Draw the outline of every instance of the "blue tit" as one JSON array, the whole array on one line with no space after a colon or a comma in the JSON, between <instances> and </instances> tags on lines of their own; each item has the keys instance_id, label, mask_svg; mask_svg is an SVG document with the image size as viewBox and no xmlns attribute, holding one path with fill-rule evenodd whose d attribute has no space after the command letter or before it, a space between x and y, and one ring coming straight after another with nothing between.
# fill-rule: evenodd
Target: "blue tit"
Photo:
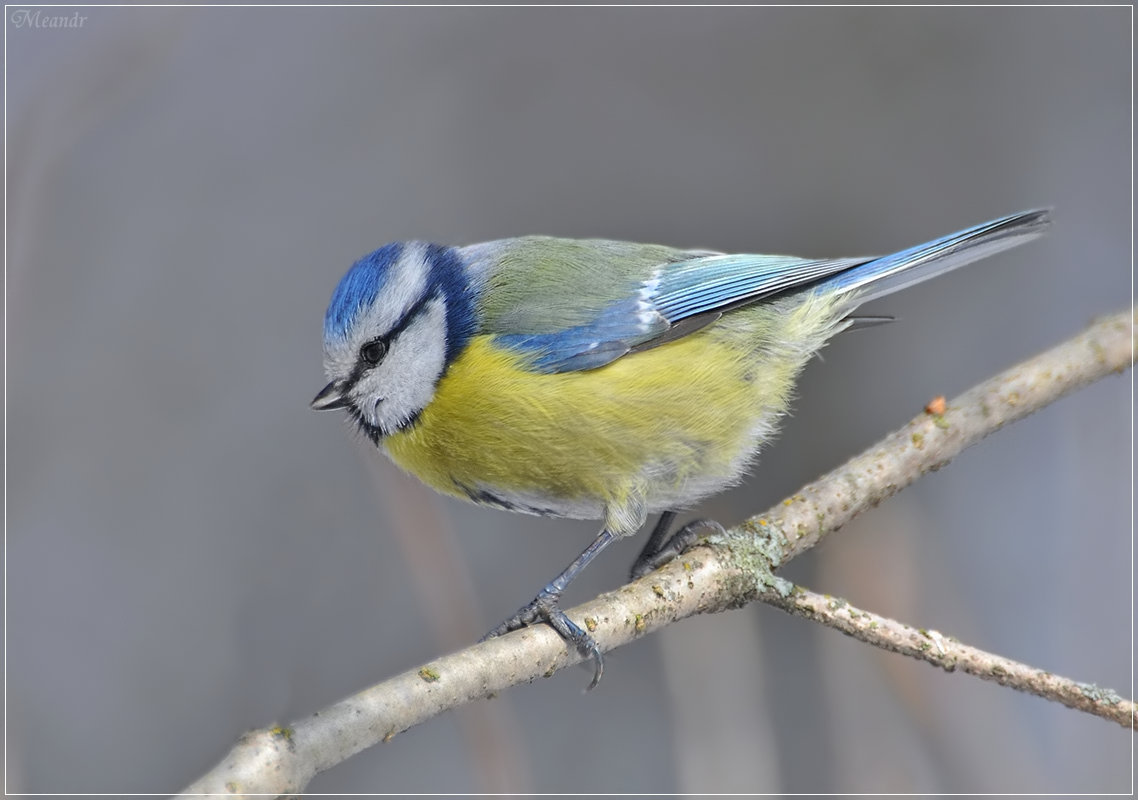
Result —
<instances>
[{"instance_id":1,"label":"blue tit","mask_svg":"<svg viewBox=\"0 0 1138 800\"><path fill-rule=\"evenodd\" d=\"M559 609L560 596L570 581L612 541L635 533L652 513L663 514L637 564L655 564L673 513L739 481L788 408L797 374L830 337L856 324L851 312L859 305L1038 236L1051 224L1049 210L1033 210L994 220L887 256L825 259L683 250L657 245L530 236L455 247L411 241L388 244L354 263L333 293L324 321L324 366L329 382L310 404L318 410L343 408L357 428L399 466L442 493L497 508L546 516L604 520L602 531L577 560L490 636L540 621L550 624L568 643L595 660L594 686L604 666L594 640Z\"/></svg>"}]
</instances>

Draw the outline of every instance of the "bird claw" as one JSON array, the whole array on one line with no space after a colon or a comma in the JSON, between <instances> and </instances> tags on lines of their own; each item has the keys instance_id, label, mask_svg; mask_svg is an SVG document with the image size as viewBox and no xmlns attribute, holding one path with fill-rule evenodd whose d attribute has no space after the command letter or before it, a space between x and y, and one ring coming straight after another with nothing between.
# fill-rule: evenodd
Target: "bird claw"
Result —
<instances>
[{"instance_id":1,"label":"bird claw","mask_svg":"<svg viewBox=\"0 0 1138 800\"><path fill-rule=\"evenodd\" d=\"M630 569L630 579L636 580L670 562L690 549L710 535L725 536L726 532L721 523L708 519L697 519L688 523L669 537L660 547L651 552L642 552Z\"/></svg>"},{"instance_id":2,"label":"bird claw","mask_svg":"<svg viewBox=\"0 0 1138 800\"><path fill-rule=\"evenodd\" d=\"M544 622L554 629L563 640L584 656L592 659L594 666L594 676L586 691L595 688L603 675L604 663L602 653L593 638L583 629L568 618L559 607L560 593L546 589L537 595L533 601L520 609L516 613L486 634L480 641L485 641L539 622Z\"/></svg>"}]
</instances>

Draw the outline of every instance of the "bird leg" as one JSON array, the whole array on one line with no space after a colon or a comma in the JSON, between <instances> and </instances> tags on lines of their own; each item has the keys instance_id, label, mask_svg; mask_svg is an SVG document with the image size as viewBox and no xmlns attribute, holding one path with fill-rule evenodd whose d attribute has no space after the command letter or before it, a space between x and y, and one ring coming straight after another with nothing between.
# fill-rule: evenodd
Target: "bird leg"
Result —
<instances>
[{"instance_id":1,"label":"bird leg","mask_svg":"<svg viewBox=\"0 0 1138 800\"><path fill-rule=\"evenodd\" d=\"M563 591L590 562L615 538L612 532L606 528L561 574L552 581L528 604L484 636L482 640L503 635L538 622L546 622L568 643L584 656L591 657L595 665L594 676L587 690L594 688L602 677L604 664L601 652L591 636L568 618L560 608L559 603Z\"/></svg>"}]
</instances>

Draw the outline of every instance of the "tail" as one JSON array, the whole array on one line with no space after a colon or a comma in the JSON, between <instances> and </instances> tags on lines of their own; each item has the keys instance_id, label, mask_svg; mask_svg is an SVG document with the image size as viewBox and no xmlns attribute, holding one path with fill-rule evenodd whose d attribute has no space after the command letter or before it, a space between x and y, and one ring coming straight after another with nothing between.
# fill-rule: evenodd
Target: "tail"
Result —
<instances>
[{"instance_id":1,"label":"tail","mask_svg":"<svg viewBox=\"0 0 1138 800\"><path fill-rule=\"evenodd\" d=\"M888 295L969 263L1034 239L1046 232L1051 223L1050 209L1039 209L1019 213L990 221L915 247L869 261L822 280L816 285L819 289L849 296L847 310L852 310L862 303Z\"/></svg>"}]
</instances>

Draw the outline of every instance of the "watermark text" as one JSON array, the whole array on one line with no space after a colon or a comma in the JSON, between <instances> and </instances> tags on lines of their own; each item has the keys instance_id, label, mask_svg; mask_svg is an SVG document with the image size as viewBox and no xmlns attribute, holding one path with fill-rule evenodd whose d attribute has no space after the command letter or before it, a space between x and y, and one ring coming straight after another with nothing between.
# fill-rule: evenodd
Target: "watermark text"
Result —
<instances>
[{"instance_id":1,"label":"watermark text","mask_svg":"<svg viewBox=\"0 0 1138 800\"><path fill-rule=\"evenodd\" d=\"M9 19L14 28L18 29L23 28L79 28L83 27L88 18L77 11L70 14L47 13L44 9L37 8L35 9L15 9L11 11Z\"/></svg>"}]
</instances>

